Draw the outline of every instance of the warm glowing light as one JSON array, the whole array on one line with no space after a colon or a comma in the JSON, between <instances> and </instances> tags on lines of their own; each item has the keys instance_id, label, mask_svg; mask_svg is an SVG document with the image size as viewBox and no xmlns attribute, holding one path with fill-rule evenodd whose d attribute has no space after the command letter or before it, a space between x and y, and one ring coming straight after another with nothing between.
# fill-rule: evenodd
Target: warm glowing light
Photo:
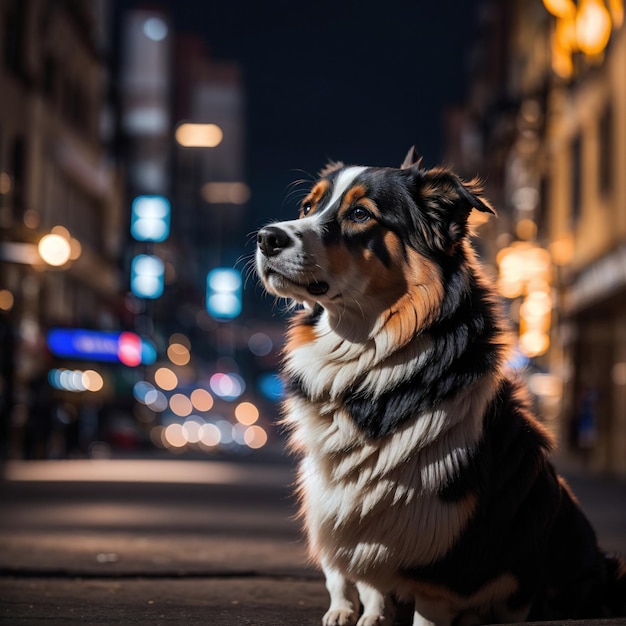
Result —
<instances>
[{"instance_id":1,"label":"warm glowing light","mask_svg":"<svg viewBox=\"0 0 626 626\"><path fill-rule=\"evenodd\" d=\"M82 383L86 390L93 392L100 391L104 385L104 381L102 377L99 373L94 370L85 370L82 375Z\"/></svg>"},{"instance_id":2,"label":"warm glowing light","mask_svg":"<svg viewBox=\"0 0 626 626\"><path fill-rule=\"evenodd\" d=\"M180 417L185 417L191 414L193 406L189 398L183 394L177 393L170 398L169 405L173 413Z\"/></svg>"},{"instance_id":3,"label":"warm glowing light","mask_svg":"<svg viewBox=\"0 0 626 626\"><path fill-rule=\"evenodd\" d=\"M543 3L546 9L553 15L559 18L569 18L573 17L576 11L576 6L572 0L543 0Z\"/></svg>"},{"instance_id":4,"label":"warm glowing light","mask_svg":"<svg viewBox=\"0 0 626 626\"><path fill-rule=\"evenodd\" d=\"M164 367L160 367L155 373L154 377L156 382L158 386L167 391L173 390L178 384L178 379L175 373L171 369Z\"/></svg>"},{"instance_id":5,"label":"warm glowing light","mask_svg":"<svg viewBox=\"0 0 626 626\"><path fill-rule=\"evenodd\" d=\"M497 282L497 288L499 293L504 297L510 299L514 299L522 295L523 293L524 284L520 280L514 279L510 279L500 278Z\"/></svg>"},{"instance_id":6,"label":"warm glowing light","mask_svg":"<svg viewBox=\"0 0 626 626\"><path fill-rule=\"evenodd\" d=\"M61 235L54 233L46 234L39 242L38 249L39 254L43 261L49 265L57 267L64 265L70 259L71 253L71 248L69 240Z\"/></svg>"},{"instance_id":7,"label":"warm glowing light","mask_svg":"<svg viewBox=\"0 0 626 626\"><path fill-rule=\"evenodd\" d=\"M624 19L624 5L623 0L609 0L608 3L613 22L615 28L619 28L622 26Z\"/></svg>"},{"instance_id":8,"label":"warm glowing light","mask_svg":"<svg viewBox=\"0 0 626 626\"><path fill-rule=\"evenodd\" d=\"M7 289L0 289L0 310L9 311L13 308L14 304L14 297L11 291Z\"/></svg>"},{"instance_id":9,"label":"warm glowing light","mask_svg":"<svg viewBox=\"0 0 626 626\"><path fill-rule=\"evenodd\" d=\"M574 247L573 238L569 235L565 235L554 240L550 245L550 253L556 265L563 266L571 262L574 255Z\"/></svg>"},{"instance_id":10,"label":"warm glowing light","mask_svg":"<svg viewBox=\"0 0 626 626\"><path fill-rule=\"evenodd\" d=\"M576 39L578 47L583 53L589 56L594 56L600 54L605 48L608 43L612 29L611 16L604 4L601 0L581 0L576 18Z\"/></svg>"},{"instance_id":11,"label":"warm glowing light","mask_svg":"<svg viewBox=\"0 0 626 626\"><path fill-rule=\"evenodd\" d=\"M572 77L574 69L571 50L569 48L565 49L560 45L555 34L552 43L552 69L556 74L562 78L567 79Z\"/></svg>"},{"instance_id":12,"label":"warm glowing light","mask_svg":"<svg viewBox=\"0 0 626 626\"><path fill-rule=\"evenodd\" d=\"M199 432L200 439L200 443L201 443L208 447L212 447L216 446L220 443L221 439L221 431L215 424L207 423L202 425Z\"/></svg>"},{"instance_id":13,"label":"warm glowing light","mask_svg":"<svg viewBox=\"0 0 626 626\"><path fill-rule=\"evenodd\" d=\"M182 424L173 423L166 427L162 433L163 442L166 446L176 448L181 448L185 446L187 442L184 433Z\"/></svg>"},{"instance_id":14,"label":"warm glowing light","mask_svg":"<svg viewBox=\"0 0 626 626\"><path fill-rule=\"evenodd\" d=\"M207 412L213 407L214 401L212 396L206 389L198 388L191 392L190 398L192 403L196 410L203 412Z\"/></svg>"},{"instance_id":15,"label":"warm glowing light","mask_svg":"<svg viewBox=\"0 0 626 626\"><path fill-rule=\"evenodd\" d=\"M70 238L69 242L70 246L70 260L75 260L79 258L82 252L82 247L79 241L75 238Z\"/></svg>"},{"instance_id":16,"label":"warm glowing light","mask_svg":"<svg viewBox=\"0 0 626 626\"><path fill-rule=\"evenodd\" d=\"M186 419L183 425L183 434L188 443L196 443L200 442L202 434L202 428L204 424L203 420L197 416L193 415Z\"/></svg>"},{"instance_id":17,"label":"warm glowing light","mask_svg":"<svg viewBox=\"0 0 626 626\"><path fill-rule=\"evenodd\" d=\"M530 317L534 318L546 316L551 312L552 306L552 300L549 293L542 291L532 291L527 297L522 307L521 314L526 317Z\"/></svg>"},{"instance_id":18,"label":"warm glowing light","mask_svg":"<svg viewBox=\"0 0 626 626\"><path fill-rule=\"evenodd\" d=\"M268 439L267 434L264 429L259 426L251 426L245 431L244 438L245 443L251 448L254 449L258 449L262 447L266 444Z\"/></svg>"},{"instance_id":19,"label":"warm glowing light","mask_svg":"<svg viewBox=\"0 0 626 626\"><path fill-rule=\"evenodd\" d=\"M0 172L0 195L6 194L10 192L12 188L12 180L10 176L7 172Z\"/></svg>"},{"instance_id":20,"label":"warm glowing light","mask_svg":"<svg viewBox=\"0 0 626 626\"><path fill-rule=\"evenodd\" d=\"M177 128L175 132L176 141L183 147L215 147L219 145L223 138L223 133L220 127L214 124L186 123L182 123Z\"/></svg>"},{"instance_id":21,"label":"warm glowing light","mask_svg":"<svg viewBox=\"0 0 626 626\"><path fill-rule=\"evenodd\" d=\"M516 233L519 239L526 240L533 240L537 233L537 225L532 219L526 218L519 221L516 226Z\"/></svg>"},{"instance_id":22,"label":"warm glowing light","mask_svg":"<svg viewBox=\"0 0 626 626\"><path fill-rule=\"evenodd\" d=\"M189 363L190 359L190 353L187 347L181 344L173 343L168 347L167 351L167 355L171 362L176 365L183 366Z\"/></svg>"},{"instance_id":23,"label":"warm glowing light","mask_svg":"<svg viewBox=\"0 0 626 626\"><path fill-rule=\"evenodd\" d=\"M241 424L246 425L251 425L255 423L259 418L259 412L256 406L249 402L241 402L235 409L235 417Z\"/></svg>"},{"instance_id":24,"label":"warm glowing light","mask_svg":"<svg viewBox=\"0 0 626 626\"><path fill-rule=\"evenodd\" d=\"M550 343L549 338L547 334L538 330L532 330L522 334L520 337L520 348L525 355L532 358L544 354L548 350Z\"/></svg>"},{"instance_id":25,"label":"warm glowing light","mask_svg":"<svg viewBox=\"0 0 626 626\"><path fill-rule=\"evenodd\" d=\"M562 396L562 380L557 376L549 374L535 373L528 376L528 381L529 387L532 393L538 396L547 397L552 397L557 398Z\"/></svg>"},{"instance_id":26,"label":"warm glowing light","mask_svg":"<svg viewBox=\"0 0 626 626\"><path fill-rule=\"evenodd\" d=\"M244 204L250 199L250 190L247 184L243 182L210 182L204 184L201 190L201 194L204 200L209 203L222 204Z\"/></svg>"}]
</instances>

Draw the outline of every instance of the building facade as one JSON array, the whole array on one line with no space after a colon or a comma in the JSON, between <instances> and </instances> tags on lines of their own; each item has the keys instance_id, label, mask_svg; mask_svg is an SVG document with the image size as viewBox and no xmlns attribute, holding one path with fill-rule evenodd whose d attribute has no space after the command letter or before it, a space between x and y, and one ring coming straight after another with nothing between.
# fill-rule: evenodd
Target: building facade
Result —
<instances>
[{"instance_id":1,"label":"building facade","mask_svg":"<svg viewBox=\"0 0 626 626\"><path fill-rule=\"evenodd\" d=\"M498 273L500 287L516 325L519 346L529 363L531 387L537 393L541 414L559 438L561 453L584 461L592 469L626 475L626 176L626 44L622 3L591 0L572 2L486 0L482 3L477 42L473 54L471 90L466 107L454 112L449 154L465 175L484 175L489 193L499 208L501 218L484 233L487 254ZM595 31L587 29L592 15Z\"/></svg>"},{"instance_id":2,"label":"building facade","mask_svg":"<svg viewBox=\"0 0 626 626\"><path fill-rule=\"evenodd\" d=\"M0 109L0 289L3 295L0 314L6 327L5 338L12 337L2 388L4 429L18 434L27 429L35 381L46 375L50 363L45 342L46 329L54 325L108 328L118 326L121 289L119 265L121 209L120 180L106 150L104 139L108 87L106 60L107 2L34 0L8 0L0 4L0 91L3 100ZM45 263L40 253L45 235L56 235L47 241L68 247L67 258ZM48 453L40 448L30 453L42 456Z\"/></svg>"}]
</instances>

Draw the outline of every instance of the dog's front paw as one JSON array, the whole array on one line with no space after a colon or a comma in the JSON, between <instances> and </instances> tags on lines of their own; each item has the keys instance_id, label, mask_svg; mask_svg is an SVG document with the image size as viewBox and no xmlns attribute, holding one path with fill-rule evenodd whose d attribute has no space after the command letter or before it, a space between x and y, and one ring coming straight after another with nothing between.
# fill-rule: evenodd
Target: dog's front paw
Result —
<instances>
[{"instance_id":1,"label":"dog's front paw","mask_svg":"<svg viewBox=\"0 0 626 626\"><path fill-rule=\"evenodd\" d=\"M351 626L355 624L357 615L356 615L355 611L349 608L340 608L336 609L330 608L323 617L322 622L323 626Z\"/></svg>"}]
</instances>

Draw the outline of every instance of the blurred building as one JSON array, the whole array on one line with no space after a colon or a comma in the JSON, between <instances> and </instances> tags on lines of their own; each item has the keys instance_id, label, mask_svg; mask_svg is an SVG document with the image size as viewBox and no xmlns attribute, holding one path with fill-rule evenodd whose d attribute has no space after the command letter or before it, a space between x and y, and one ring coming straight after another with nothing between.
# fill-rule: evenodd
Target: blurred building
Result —
<instances>
[{"instance_id":1,"label":"blurred building","mask_svg":"<svg viewBox=\"0 0 626 626\"><path fill-rule=\"evenodd\" d=\"M174 64L176 80L175 101L175 147L173 179L173 195L177 210L172 223L173 233L182 247L193 252L192 258L185 259L186 279L192 281L197 293L203 294L198 305L206 310L207 274L216 268L236 266L244 247L246 227L248 221L247 204L250 194L245 175L245 95L239 66L234 63L211 59L205 42L193 35L187 34L178 37L175 51ZM205 139L193 137L194 129L205 129L209 134ZM244 316L250 311L242 311Z\"/></svg>"},{"instance_id":2,"label":"blurred building","mask_svg":"<svg viewBox=\"0 0 626 626\"><path fill-rule=\"evenodd\" d=\"M45 342L45 330L52 325L110 328L118 326L121 303L121 276L118 263L121 243L121 209L120 180L106 150L108 75L106 60L108 36L108 5L106 1L4 0L0 5L0 94L0 241L1 248L0 313L7 328L5 335L15 338L5 371L1 392L5 401L4 419L19 433L30 428L28 408L41 385L44 390L50 361ZM42 449L32 453L45 454Z\"/></svg>"},{"instance_id":3,"label":"blurred building","mask_svg":"<svg viewBox=\"0 0 626 626\"><path fill-rule=\"evenodd\" d=\"M449 113L449 159L465 176L482 175L501 215L499 221L487 224L483 241L516 324L521 356L530 363L530 385L538 396L543 416L560 437L562 450L584 459L595 470L626 474L626 177L626 56L626 40L622 0L562 0L484 0L480 9L479 31L472 59L471 91L466 106Z\"/></svg>"},{"instance_id":4,"label":"blurred building","mask_svg":"<svg viewBox=\"0 0 626 626\"><path fill-rule=\"evenodd\" d=\"M211 58L206 42L193 35L177 32L166 10L155 4L128 10L119 2L118 25L121 34L117 60L120 156L127 172L125 205L126 265L130 291L126 303L134 315L136 330L151 337L159 348L157 362L141 370L135 386L135 424L156 446L212 453L222 448L239 452L255 446L262 447L267 439L265 429L274 416L274 404L262 399L255 380L275 367L278 350L244 299L242 255L249 229L248 200L250 193L245 176L245 93L240 69L235 63ZM133 233L131 211L138 198L161 199L170 205L169 225L163 236L142 238ZM150 255L163 265L162 288L150 297L133 288L132 260L139 255Z\"/></svg>"}]
</instances>

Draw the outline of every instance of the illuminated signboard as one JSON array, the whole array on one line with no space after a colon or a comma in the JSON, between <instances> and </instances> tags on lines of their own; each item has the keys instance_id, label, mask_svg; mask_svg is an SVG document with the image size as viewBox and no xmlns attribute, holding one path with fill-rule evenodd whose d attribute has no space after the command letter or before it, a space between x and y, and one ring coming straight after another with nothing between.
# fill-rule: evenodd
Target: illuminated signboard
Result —
<instances>
[{"instance_id":1,"label":"illuminated signboard","mask_svg":"<svg viewBox=\"0 0 626 626\"><path fill-rule=\"evenodd\" d=\"M170 218L171 208L169 200L163 196L153 195L143 195L135 198L132 203L131 224L130 223L132 237L139 241L145 241L160 242L164 241L168 238L170 229Z\"/></svg>"},{"instance_id":2,"label":"illuminated signboard","mask_svg":"<svg viewBox=\"0 0 626 626\"><path fill-rule=\"evenodd\" d=\"M237 270L230 268L216 268L209 272L207 276L206 306L207 310L214 318L226 320L235 318L241 313L242 307L242 282L241 273Z\"/></svg>"},{"instance_id":3,"label":"illuminated signboard","mask_svg":"<svg viewBox=\"0 0 626 626\"><path fill-rule=\"evenodd\" d=\"M56 357L107 362L118 362L130 366L146 365L154 363L156 359L156 351L153 345L148 341L131 332L103 331L80 329L70 329L58 328L49 330L47 334L47 343L50 350Z\"/></svg>"}]
</instances>

